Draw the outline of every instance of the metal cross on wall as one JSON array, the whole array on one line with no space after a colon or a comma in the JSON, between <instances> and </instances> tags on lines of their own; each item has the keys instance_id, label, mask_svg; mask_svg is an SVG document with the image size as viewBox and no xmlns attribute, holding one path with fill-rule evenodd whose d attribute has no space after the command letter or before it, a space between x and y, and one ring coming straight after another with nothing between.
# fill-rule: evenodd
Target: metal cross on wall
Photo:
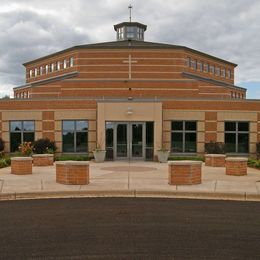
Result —
<instances>
[{"instance_id":1,"label":"metal cross on wall","mask_svg":"<svg viewBox=\"0 0 260 260\"><path fill-rule=\"evenodd\" d=\"M129 79L133 78L132 77L132 65L133 63L137 63L137 61L136 60L132 60L131 54L129 54L129 56L128 60L124 60L123 63L125 63L129 64Z\"/></svg>"}]
</instances>

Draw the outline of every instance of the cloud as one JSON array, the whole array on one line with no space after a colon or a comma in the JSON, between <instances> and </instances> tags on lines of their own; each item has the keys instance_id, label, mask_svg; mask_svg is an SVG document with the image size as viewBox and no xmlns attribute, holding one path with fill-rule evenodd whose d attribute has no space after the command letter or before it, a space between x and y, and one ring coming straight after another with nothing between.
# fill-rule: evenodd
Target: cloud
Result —
<instances>
[{"instance_id":1,"label":"cloud","mask_svg":"<svg viewBox=\"0 0 260 260\"><path fill-rule=\"evenodd\" d=\"M68 1L58 0L12 0L6 1L0 0L1 9L0 14L0 91L7 90L13 86L24 84L24 69L22 63L75 45L115 40L115 33L112 26L117 23L128 20L128 12L127 7L131 1L134 6L133 13L133 20L147 24L146 40L183 45L202 51L238 64L235 75L236 83L253 81L260 82L260 17L257 13L260 9L260 0L231 0L227 1L223 0L214 1L202 0L166 0L162 1L154 0L72 0Z\"/></svg>"}]
</instances>

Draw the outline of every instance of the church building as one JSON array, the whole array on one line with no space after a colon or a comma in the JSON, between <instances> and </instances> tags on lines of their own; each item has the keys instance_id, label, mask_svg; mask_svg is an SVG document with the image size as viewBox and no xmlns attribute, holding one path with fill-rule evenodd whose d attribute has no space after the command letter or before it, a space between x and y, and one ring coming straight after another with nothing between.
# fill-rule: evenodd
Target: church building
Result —
<instances>
[{"instance_id":1,"label":"church building","mask_svg":"<svg viewBox=\"0 0 260 260\"><path fill-rule=\"evenodd\" d=\"M0 135L6 144L6 152L16 152L20 143L44 138L48 138L56 142L58 154L91 154L96 147L105 148L107 160L156 160L157 151L163 147L170 150L172 155L204 155L206 142L225 142L228 154L248 156L256 156L256 143L260 141L260 100L246 100L246 89L235 85L234 81L236 64L226 60L184 46L145 41L146 25L130 21L114 25L116 40L112 42L89 44L76 46L24 63L26 74L25 85L14 88L14 99L0 100Z\"/></svg>"}]
</instances>

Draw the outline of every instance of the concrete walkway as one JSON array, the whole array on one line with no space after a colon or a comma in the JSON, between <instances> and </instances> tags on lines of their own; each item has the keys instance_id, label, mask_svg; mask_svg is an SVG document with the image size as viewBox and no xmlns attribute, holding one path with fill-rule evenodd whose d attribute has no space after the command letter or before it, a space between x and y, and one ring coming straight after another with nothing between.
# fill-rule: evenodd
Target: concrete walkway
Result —
<instances>
[{"instance_id":1,"label":"concrete walkway","mask_svg":"<svg viewBox=\"0 0 260 260\"><path fill-rule=\"evenodd\" d=\"M99 163L90 162L90 185L64 185L56 183L55 166L45 167L33 167L33 175L17 176L10 173L11 167L0 169L0 200L13 199L24 199L60 197L102 197L106 196L135 197L169 197L217 199L248 200L260 201L260 171L255 169L248 168L248 176L229 176L225 175L225 168L216 168L203 166L202 171L202 184L196 185L190 185L172 186L168 185L168 165L152 162L111 162Z\"/></svg>"}]
</instances>

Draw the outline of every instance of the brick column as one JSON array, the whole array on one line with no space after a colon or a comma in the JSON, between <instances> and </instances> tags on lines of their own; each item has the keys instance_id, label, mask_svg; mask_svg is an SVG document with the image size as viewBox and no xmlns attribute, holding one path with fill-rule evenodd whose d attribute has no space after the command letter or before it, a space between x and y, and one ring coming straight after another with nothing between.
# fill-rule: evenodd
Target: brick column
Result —
<instances>
[{"instance_id":1,"label":"brick column","mask_svg":"<svg viewBox=\"0 0 260 260\"><path fill-rule=\"evenodd\" d=\"M247 166L248 158L231 157L227 157L229 158L226 158L226 173L227 175L240 176L247 175Z\"/></svg>"},{"instance_id":2,"label":"brick column","mask_svg":"<svg viewBox=\"0 0 260 260\"><path fill-rule=\"evenodd\" d=\"M62 184L76 185L80 185L89 184L89 162L83 161L59 161L61 162L56 162L56 182Z\"/></svg>"},{"instance_id":3,"label":"brick column","mask_svg":"<svg viewBox=\"0 0 260 260\"><path fill-rule=\"evenodd\" d=\"M52 154L35 154L31 157L33 158L33 162L34 166L49 166L53 165L54 159L54 155Z\"/></svg>"},{"instance_id":4,"label":"brick column","mask_svg":"<svg viewBox=\"0 0 260 260\"><path fill-rule=\"evenodd\" d=\"M169 184L172 185L183 185L200 184L201 182L201 168L202 162L200 161L170 161L168 162L169 180Z\"/></svg>"},{"instance_id":5,"label":"brick column","mask_svg":"<svg viewBox=\"0 0 260 260\"><path fill-rule=\"evenodd\" d=\"M15 157L11 158L11 172L12 174L21 175L25 175L32 174L32 157Z\"/></svg>"},{"instance_id":6,"label":"brick column","mask_svg":"<svg viewBox=\"0 0 260 260\"><path fill-rule=\"evenodd\" d=\"M225 167L225 161L226 155L222 154L206 154L205 157L205 166L218 167Z\"/></svg>"}]
</instances>

